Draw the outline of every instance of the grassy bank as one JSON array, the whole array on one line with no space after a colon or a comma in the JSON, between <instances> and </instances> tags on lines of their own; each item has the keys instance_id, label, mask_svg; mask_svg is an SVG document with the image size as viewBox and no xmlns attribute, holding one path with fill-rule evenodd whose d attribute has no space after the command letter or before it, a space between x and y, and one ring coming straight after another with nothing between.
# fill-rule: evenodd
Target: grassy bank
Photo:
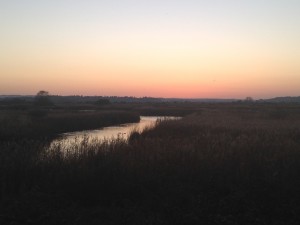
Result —
<instances>
[{"instance_id":1,"label":"grassy bank","mask_svg":"<svg viewBox=\"0 0 300 225\"><path fill-rule=\"evenodd\" d=\"M162 121L155 128L146 130L141 135L133 134L128 143L122 140L116 140L112 143L98 142L88 145L86 141L73 145L67 155L61 153L59 144L48 151L43 151L45 144L41 141L24 141L20 143L11 141L1 142L1 186L0 223L7 224L14 222L14 224L224 224L298 224L300 217L300 111L298 106L232 105L203 105L197 112L177 121Z\"/></svg>"},{"instance_id":2,"label":"grassy bank","mask_svg":"<svg viewBox=\"0 0 300 225\"><path fill-rule=\"evenodd\" d=\"M137 122L141 119L137 113L121 111L77 111L71 112L60 110L62 111L38 110L32 110L30 111L0 111L0 138L2 141L7 140L32 139L43 138L47 138L64 132L68 132L99 128L107 126L115 125L124 123Z\"/></svg>"}]
</instances>

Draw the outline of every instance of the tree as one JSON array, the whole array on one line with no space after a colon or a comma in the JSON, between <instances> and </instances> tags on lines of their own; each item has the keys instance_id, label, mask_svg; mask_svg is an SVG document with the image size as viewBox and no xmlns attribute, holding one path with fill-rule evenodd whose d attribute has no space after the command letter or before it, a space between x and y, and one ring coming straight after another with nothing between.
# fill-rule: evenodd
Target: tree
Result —
<instances>
[{"instance_id":1,"label":"tree","mask_svg":"<svg viewBox=\"0 0 300 225\"><path fill-rule=\"evenodd\" d=\"M36 96L43 97L49 96L49 92L47 91L42 90L38 92Z\"/></svg>"},{"instance_id":2,"label":"tree","mask_svg":"<svg viewBox=\"0 0 300 225\"><path fill-rule=\"evenodd\" d=\"M53 105L52 101L50 100L49 93L50 92L42 90L40 91L36 94L34 101L34 104L37 106L49 106Z\"/></svg>"},{"instance_id":3,"label":"tree","mask_svg":"<svg viewBox=\"0 0 300 225\"><path fill-rule=\"evenodd\" d=\"M248 103L253 103L254 101L255 100L251 97L246 97L244 101Z\"/></svg>"}]
</instances>

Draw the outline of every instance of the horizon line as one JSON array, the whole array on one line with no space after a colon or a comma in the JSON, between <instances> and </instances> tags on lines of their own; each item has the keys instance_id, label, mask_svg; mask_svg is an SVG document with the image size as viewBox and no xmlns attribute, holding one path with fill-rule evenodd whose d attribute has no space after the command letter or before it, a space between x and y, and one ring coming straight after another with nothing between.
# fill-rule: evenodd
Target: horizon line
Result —
<instances>
[{"instance_id":1,"label":"horizon line","mask_svg":"<svg viewBox=\"0 0 300 225\"><path fill-rule=\"evenodd\" d=\"M243 98L237 98L233 97L229 98L216 97L212 98L208 97L204 98L198 97L160 97L144 96L140 97L136 96L129 96L123 95L125 96L113 95L83 95L77 94L65 95L61 95L49 94L49 96L66 97L74 96L83 97L108 97L113 98L111 97L118 98L122 98L126 97L131 98L136 98L140 99L144 98L161 99L181 99L200 100L243 100L249 97L250 97L254 100L272 99L275 98L295 98L300 97L300 96L277 96L266 98L254 98L250 96L247 96ZM32 97L37 96L34 94L0 94L0 97Z\"/></svg>"}]
</instances>

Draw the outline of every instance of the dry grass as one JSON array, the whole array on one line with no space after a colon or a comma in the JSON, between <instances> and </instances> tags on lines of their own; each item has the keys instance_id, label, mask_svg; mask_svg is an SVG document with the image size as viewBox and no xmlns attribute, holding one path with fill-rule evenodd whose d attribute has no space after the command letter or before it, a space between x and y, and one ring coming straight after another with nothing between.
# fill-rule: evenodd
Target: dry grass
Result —
<instances>
[{"instance_id":1,"label":"dry grass","mask_svg":"<svg viewBox=\"0 0 300 225\"><path fill-rule=\"evenodd\" d=\"M299 106L281 106L215 105L208 105L195 109L196 113L177 121L162 121L154 128L145 130L142 134L129 139L129 143L118 138L111 143L94 141L91 145L86 139L70 147L69 151L58 145L46 151L47 143L42 141L8 142L1 142L1 213L0 220L4 223L14 222L20 224L167 224L298 224L300 212L300 121ZM278 107L282 110L278 116Z\"/></svg>"},{"instance_id":2,"label":"dry grass","mask_svg":"<svg viewBox=\"0 0 300 225\"><path fill-rule=\"evenodd\" d=\"M72 112L62 111L46 111L44 112L39 110L32 113L32 111L27 112L19 111L4 111L0 112L0 141L9 140L32 139L48 138L66 132L78 131L83 130L93 129L125 123L137 122L141 119L137 113L121 111L92 111L84 112L76 111Z\"/></svg>"}]
</instances>

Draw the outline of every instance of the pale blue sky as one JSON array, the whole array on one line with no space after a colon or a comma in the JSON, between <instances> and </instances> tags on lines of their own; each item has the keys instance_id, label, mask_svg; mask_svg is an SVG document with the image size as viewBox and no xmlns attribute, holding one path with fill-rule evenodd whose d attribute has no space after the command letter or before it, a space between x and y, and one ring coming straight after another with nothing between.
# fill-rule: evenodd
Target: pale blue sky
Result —
<instances>
[{"instance_id":1,"label":"pale blue sky","mask_svg":"<svg viewBox=\"0 0 300 225\"><path fill-rule=\"evenodd\" d=\"M143 32L147 33L158 32L185 32L189 35L200 30L208 32L216 32L221 34L226 31L244 35L248 34L268 41L283 42L288 46L293 45L295 48L300 37L300 0L254 0L250 1L240 0L212 0L208 1L194 0L184 0L180 1L168 0L122 0L116 1L110 0L106 1L62 0L12 0L0 2L0 14L1 36L7 44L18 42L23 43L19 36L24 34L24 38L34 39L39 36L45 39L62 39L67 36L75 35L79 38L86 38L90 35L101 38L101 35L118 34L130 32L136 33Z\"/></svg>"}]
</instances>

